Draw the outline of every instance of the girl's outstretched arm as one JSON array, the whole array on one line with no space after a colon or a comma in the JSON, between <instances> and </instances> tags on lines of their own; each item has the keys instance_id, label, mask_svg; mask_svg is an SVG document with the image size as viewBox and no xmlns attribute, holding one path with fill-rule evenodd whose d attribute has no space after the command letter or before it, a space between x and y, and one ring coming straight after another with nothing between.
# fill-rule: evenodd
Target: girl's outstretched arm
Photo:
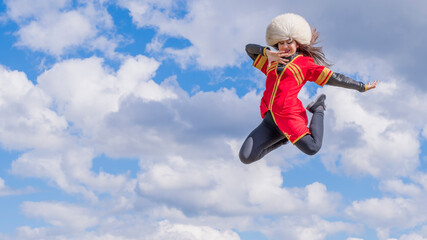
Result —
<instances>
[{"instance_id":1,"label":"girl's outstretched arm","mask_svg":"<svg viewBox=\"0 0 427 240\"><path fill-rule=\"evenodd\" d=\"M378 83L378 80L374 81L373 83L365 84L362 82L356 81L351 78L344 75L340 73L333 73L332 75L326 84L328 85L352 89L356 90L360 92L364 92L372 89L375 88Z\"/></svg>"}]
</instances>

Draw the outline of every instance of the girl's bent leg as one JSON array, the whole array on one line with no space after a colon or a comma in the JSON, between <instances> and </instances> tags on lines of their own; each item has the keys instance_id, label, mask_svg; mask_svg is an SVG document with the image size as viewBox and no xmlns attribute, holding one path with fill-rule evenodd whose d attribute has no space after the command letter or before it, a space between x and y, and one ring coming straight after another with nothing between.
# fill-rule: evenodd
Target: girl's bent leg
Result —
<instances>
[{"instance_id":1,"label":"girl's bent leg","mask_svg":"<svg viewBox=\"0 0 427 240\"><path fill-rule=\"evenodd\" d=\"M312 118L309 129L310 129L311 134L308 134L303 137L294 144L303 152L309 155L313 155L317 153L321 148L323 139L324 123L324 110L314 111Z\"/></svg>"},{"instance_id":2,"label":"girl's bent leg","mask_svg":"<svg viewBox=\"0 0 427 240\"><path fill-rule=\"evenodd\" d=\"M240 150L239 155L241 161L246 164L249 164L256 161L260 159L270 152L284 144L288 141L275 124L270 113L268 111L263 120L259 126L252 131L244 142Z\"/></svg>"}]
</instances>

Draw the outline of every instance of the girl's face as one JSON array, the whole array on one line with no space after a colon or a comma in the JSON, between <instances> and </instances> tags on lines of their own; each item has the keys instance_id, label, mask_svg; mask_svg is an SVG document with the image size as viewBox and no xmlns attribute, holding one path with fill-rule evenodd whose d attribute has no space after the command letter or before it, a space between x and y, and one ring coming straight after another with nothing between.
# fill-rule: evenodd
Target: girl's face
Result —
<instances>
[{"instance_id":1,"label":"girl's face","mask_svg":"<svg viewBox=\"0 0 427 240\"><path fill-rule=\"evenodd\" d=\"M278 44L278 50L283 52L285 53L285 57L287 57L291 56L296 53L297 50L299 46L296 41L295 41L291 39L290 40L282 41L281 40Z\"/></svg>"}]
</instances>

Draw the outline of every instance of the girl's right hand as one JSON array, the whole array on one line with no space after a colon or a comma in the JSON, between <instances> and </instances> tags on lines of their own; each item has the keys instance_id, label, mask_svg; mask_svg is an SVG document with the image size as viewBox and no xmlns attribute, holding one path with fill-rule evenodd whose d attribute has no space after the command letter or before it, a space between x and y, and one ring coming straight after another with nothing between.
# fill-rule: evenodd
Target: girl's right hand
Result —
<instances>
[{"instance_id":1,"label":"girl's right hand","mask_svg":"<svg viewBox=\"0 0 427 240\"><path fill-rule=\"evenodd\" d=\"M281 51L275 52L271 51L268 49L266 49L265 52L267 56L268 60L269 61L268 66L270 66L272 62L277 62L285 65L285 64L290 61L287 59L281 58L285 56L285 52Z\"/></svg>"}]
</instances>

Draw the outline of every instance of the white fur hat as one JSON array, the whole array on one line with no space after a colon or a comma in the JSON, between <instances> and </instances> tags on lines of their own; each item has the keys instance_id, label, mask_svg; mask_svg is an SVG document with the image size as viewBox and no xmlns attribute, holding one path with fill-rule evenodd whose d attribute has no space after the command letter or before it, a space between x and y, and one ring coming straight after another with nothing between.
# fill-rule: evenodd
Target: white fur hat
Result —
<instances>
[{"instance_id":1,"label":"white fur hat","mask_svg":"<svg viewBox=\"0 0 427 240\"><path fill-rule=\"evenodd\" d=\"M266 32L266 41L268 45L273 46L279 42L282 41L291 39L295 40L300 44L309 45L311 40L312 35L311 28L307 21L302 17L296 14L291 13L287 13L278 16L273 19L268 26Z\"/></svg>"}]
</instances>

